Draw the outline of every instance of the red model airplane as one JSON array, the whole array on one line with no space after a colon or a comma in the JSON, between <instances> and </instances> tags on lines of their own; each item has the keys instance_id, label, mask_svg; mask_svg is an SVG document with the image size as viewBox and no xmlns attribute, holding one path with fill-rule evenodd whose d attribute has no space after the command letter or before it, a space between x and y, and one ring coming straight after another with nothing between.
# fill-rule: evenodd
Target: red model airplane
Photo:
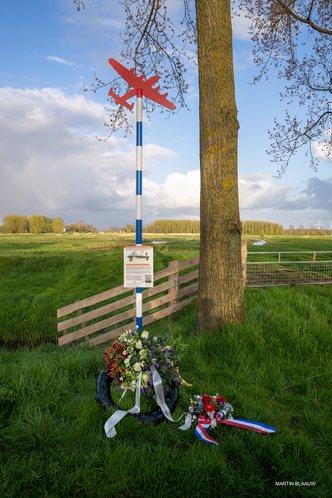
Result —
<instances>
[{"instance_id":1,"label":"red model airplane","mask_svg":"<svg viewBox=\"0 0 332 498\"><path fill-rule=\"evenodd\" d=\"M123 105L132 112L134 105L126 101L136 95L137 90L141 90L144 96L145 97L171 110L175 110L176 106L166 98L168 94L167 93L163 94L159 93L159 87L152 87L161 78L156 75L146 79L144 75L138 76L135 73L134 69L128 69L111 57L108 62L128 84L132 88L122 96L117 95L111 88L109 91L109 96L111 96L118 105Z\"/></svg>"}]
</instances>

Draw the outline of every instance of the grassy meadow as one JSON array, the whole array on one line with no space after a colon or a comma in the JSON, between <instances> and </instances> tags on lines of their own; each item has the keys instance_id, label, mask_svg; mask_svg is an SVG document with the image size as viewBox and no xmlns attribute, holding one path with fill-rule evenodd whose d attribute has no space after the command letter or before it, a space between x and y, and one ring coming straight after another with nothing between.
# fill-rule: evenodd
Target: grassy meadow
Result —
<instances>
[{"instance_id":1,"label":"grassy meadow","mask_svg":"<svg viewBox=\"0 0 332 498\"><path fill-rule=\"evenodd\" d=\"M111 288L122 283L122 258L123 246L133 243L133 235L63 235L45 234L41 235L19 234L17 235L0 235L0 343L33 346L46 342L55 341L57 337L56 324L56 309L65 305ZM198 235L165 236L146 234L144 240L151 241L157 240L166 242L154 245L155 271L166 267L171 260L186 259L197 256L199 251ZM253 251L332 250L332 241L330 237L312 238L277 237L269 240L269 246L255 247L249 244L248 250ZM266 254L259 259L268 259Z\"/></svg>"},{"instance_id":2,"label":"grassy meadow","mask_svg":"<svg viewBox=\"0 0 332 498\"><path fill-rule=\"evenodd\" d=\"M183 387L175 417L185 411L191 393L222 393L234 407L235 417L258 420L277 427L279 433L270 437L225 427L216 429L214 434L220 443L219 447L209 447L195 439L191 431L183 433L177 429L178 424L165 423L145 426L128 417L119 424L117 438L109 440L103 435L103 424L109 415L98 406L94 399L96 378L102 367L102 348L82 347L59 348L56 344L56 308L122 283L122 247L132 241L131 237L100 235L90 236L64 235L1 235L0 240L0 437L0 497L171 497L313 496L328 497L330 488L328 429L330 336L332 311L331 286L307 286L246 289L246 322L242 325L229 325L217 334L194 334L196 303L173 316L148 327L149 331L169 335L181 355L181 374L192 386ZM165 240L162 244L155 245L155 270L161 269L174 259L185 259L198 255L199 240L194 236L149 236L147 240ZM255 251L332 250L331 238L278 238L269 239L269 246L248 248ZM316 482L311 486L276 486L275 481Z\"/></svg>"}]
</instances>

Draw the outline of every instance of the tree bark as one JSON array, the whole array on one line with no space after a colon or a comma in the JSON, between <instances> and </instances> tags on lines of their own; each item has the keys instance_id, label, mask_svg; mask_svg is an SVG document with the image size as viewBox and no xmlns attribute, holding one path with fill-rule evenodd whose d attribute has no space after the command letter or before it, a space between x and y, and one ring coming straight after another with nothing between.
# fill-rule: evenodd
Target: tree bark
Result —
<instances>
[{"instance_id":1,"label":"tree bark","mask_svg":"<svg viewBox=\"0 0 332 498\"><path fill-rule=\"evenodd\" d=\"M196 0L196 14L197 20L200 105L200 157L201 179L200 210L200 225L201 229L198 307L198 328L201 332L220 329L224 324L231 322L242 322L244 315L244 302L241 260L241 226L239 213L237 160L237 141L239 125L237 119L233 64L231 13L230 0Z\"/></svg>"}]
</instances>

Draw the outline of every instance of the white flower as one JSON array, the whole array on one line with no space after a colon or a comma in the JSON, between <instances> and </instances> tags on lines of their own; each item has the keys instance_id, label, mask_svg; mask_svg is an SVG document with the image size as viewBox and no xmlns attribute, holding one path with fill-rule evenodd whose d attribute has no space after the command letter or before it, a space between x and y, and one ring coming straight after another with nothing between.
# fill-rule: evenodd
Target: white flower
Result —
<instances>
[{"instance_id":1,"label":"white flower","mask_svg":"<svg viewBox=\"0 0 332 498\"><path fill-rule=\"evenodd\" d=\"M142 341L140 340L139 339L136 343L135 347L140 350L141 348L142 350Z\"/></svg>"},{"instance_id":2,"label":"white flower","mask_svg":"<svg viewBox=\"0 0 332 498\"><path fill-rule=\"evenodd\" d=\"M141 370L141 365L138 361L137 363L135 363L133 367L136 372L142 371Z\"/></svg>"},{"instance_id":3,"label":"white flower","mask_svg":"<svg viewBox=\"0 0 332 498\"><path fill-rule=\"evenodd\" d=\"M149 332L147 331L143 331L141 335L142 338L144 339L148 339L149 335Z\"/></svg>"},{"instance_id":4,"label":"white flower","mask_svg":"<svg viewBox=\"0 0 332 498\"><path fill-rule=\"evenodd\" d=\"M124 362L127 367L130 363L130 358L126 358L124 361Z\"/></svg>"},{"instance_id":5,"label":"white flower","mask_svg":"<svg viewBox=\"0 0 332 498\"><path fill-rule=\"evenodd\" d=\"M148 351L146 349L142 349L139 351L139 355L141 358L145 358L147 355Z\"/></svg>"},{"instance_id":6,"label":"white flower","mask_svg":"<svg viewBox=\"0 0 332 498\"><path fill-rule=\"evenodd\" d=\"M142 385L143 387L147 387L149 379L149 375L147 373L143 373L145 374L142 374L142 380L141 378Z\"/></svg>"},{"instance_id":7,"label":"white flower","mask_svg":"<svg viewBox=\"0 0 332 498\"><path fill-rule=\"evenodd\" d=\"M156 343L158 339L157 336L154 336L153 339Z\"/></svg>"}]
</instances>

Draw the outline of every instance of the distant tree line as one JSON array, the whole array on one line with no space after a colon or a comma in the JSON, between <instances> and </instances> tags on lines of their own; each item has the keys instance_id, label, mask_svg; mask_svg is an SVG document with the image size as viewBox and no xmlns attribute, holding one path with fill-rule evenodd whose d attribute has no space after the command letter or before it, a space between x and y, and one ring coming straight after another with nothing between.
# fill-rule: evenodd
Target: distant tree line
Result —
<instances>
[{"instance_id":1,"label":"distant tree line","mask_svg":"<svg viewBox=\"0 0 332 498\"><path fill-rule=\"evenodd\" d=\"M135 225L133 224L128 224L122 227L118 227L110 226L104 229L103 232L106 233L135 233Z\"/></svg>"},{"instance_id":2,"label":"distant tree line","mask_svg":"<svg viewBox=\"0 0 332 498\"><path fill-rule=\"evenodd\" d=\"M36 234L47 233L96 233L97 229L92 225L81 220L71 224L65 224L62 218L51 218L41 215L34 214L30 216L15 214L9 214L3 218L2 226L0 224L0 233L32 233ZM332 230L326 229L295 227L284 228L281 224L272 222L255 220L246 220L241 222L242 228L242 234L252 236L283 235L332 235ZM199 220L160 219L155 221L143 228L145 233L177 233L200 234L200 224ZM102 231L110 233L135 233L135 224L128 224L122 227L115 227L111 226Z\"/></svg>"},{"instance_id":3,"label":"distant tree line","mask_svg":"<svg viewBox=\"0 0 332 498\"><path fill-rule=\"evenodd\" d=\"M83 221L78 221L72 224L65 224L62 218L52 218L37 214L29 216L18 214L9 214L3 218L2 223L0 226L0 233L31 233L35 234L50 233L61 233L65 232L72 233L94 233L98 231L94 226Z\"/></svg>"},{"instance_id":4,"label":"distant tree line","mask_svg":"<svg viewBox=\"0 0 332 498\"><path fill-rule=\"evenodd\" d=\"M282 225L277 223L267 221L251 220L242 221L242 234L247 235L284 235L284 229Z\"/></svg>"},{"instance_id":5,"label":"distant tree line","mask_svg":"<svg viewBox=\"0 0 332 498\"><path fill-rule=\"evenodd\" d=\"M60 218L52 218L45 216L36 214L29 216L17 214L9 214L3 218L0 228L0 233L32 233L36 234L45 233L62 233L64 230L64 221Z\"/></svg>"},{"instance_id":6,"label":"distant tree line","mask_svg":"<svg viewBox=\"0 0 332 498\"><path fill-rule=\"evenodd\" d=\"M311 228L296 228L292 227L285 229L280 223L258 220L245 220L241 222L243 235L255 236L280 235L332 235L332 230ZM149 233L200 233L200 224L199 220L187 220L161 219L151 223L144 228L144 232ZM123 228L117 230L121 232L128 231L134 231L134 225L127 225L127 227L131 227L131 230Z\"/></svg>"},{"instance_id":7,"label":"distant tree line","mask_svg":"<svg viewBox=\"0 0 332 498\"><path fill-rule=\"evenodd\" d=\"M200 224L199 220L181 220L165 219L163 220L157 220L145 227L144 231L147 233L200 233ZM281 224L264 221L242 221L242 233L245 235L281 235L285 232Z\"/></svg>"},{"instance_id":8,"label":"distant tree line","mask_svg":"<svg viewBox=\"0 0 332 498\"><path fill-rule=\"evenodd\" d=\"M303 235L312 236L332 235L332 230L330 229L320 228L322 229L314 228L307 228L301 227L297 228L293 227L291 227L287 229L284 229L284 234L287 235L292 235L299 236Z\"/></svg>"},{"instance_id":9,"label":"distant tree line","mask_svg":"<svg viewBox=\"0 0 332 498\"><path fill-rule=\"evenodd\" d=\"M188 220L166 219L162 219L160 220L156 220L144 228L144 232L149 233L200 233L200 224L199 220Z\"/></svg>"},{"instance_id":10,"label":"distant tree line","mask_svg":"<svg viewBox=\"0 0 332 498\"><path fill-rule=\"evenodd\" d=\"M96 227L83 221L78 221L72 224L65 225L65 232L70 233L96 233L97 231Z\"/></svg>"}]
</instances>

